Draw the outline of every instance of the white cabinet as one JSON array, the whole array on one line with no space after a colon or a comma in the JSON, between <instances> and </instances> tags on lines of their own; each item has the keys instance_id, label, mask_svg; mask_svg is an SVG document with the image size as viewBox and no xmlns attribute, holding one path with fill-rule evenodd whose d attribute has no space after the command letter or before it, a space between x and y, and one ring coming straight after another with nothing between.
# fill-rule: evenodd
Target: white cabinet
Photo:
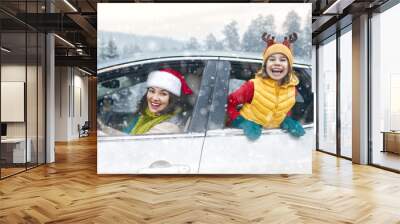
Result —
<instances>
[{"instance_id":1,"label":"white cabinet","mask_svg":"<svg viewBox=\"0 0 400 224\"><path fill-rule=\"evenodd\" d=\"M28 138L25 143L25 138L7 138L1 140L2 147L4 147L5 148L1 150L4 151L10 151L10 156L12 153L12 163L20 163L31 162L32 153L31 152L32 142L30 138ZM25 144L27 143L26 152L25 149ZM11 162L11 158L9 161Z\"/></svg>"}]
</instances>

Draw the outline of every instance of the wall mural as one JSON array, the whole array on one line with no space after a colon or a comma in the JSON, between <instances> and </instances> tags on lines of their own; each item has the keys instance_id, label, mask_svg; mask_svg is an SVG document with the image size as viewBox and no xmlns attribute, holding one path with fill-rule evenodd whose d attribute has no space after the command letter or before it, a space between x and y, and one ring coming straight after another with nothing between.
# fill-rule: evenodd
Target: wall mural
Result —
<instances>
[{"instance_id":1,"label":"wall mural","mask_svg":"<svg viewBox=\"0 0 400 224\"><path fill-rule=\"evenodd\" d=\"M98 5L98 85L97 89L98 161L98 174L241 174L312 173L312 152L315 138L313 122L314 112L314 97L311 74L311 4L268 4L264 3L222 4L183 4L117 4L103 3Z\"/></svg>"}]
</instances>

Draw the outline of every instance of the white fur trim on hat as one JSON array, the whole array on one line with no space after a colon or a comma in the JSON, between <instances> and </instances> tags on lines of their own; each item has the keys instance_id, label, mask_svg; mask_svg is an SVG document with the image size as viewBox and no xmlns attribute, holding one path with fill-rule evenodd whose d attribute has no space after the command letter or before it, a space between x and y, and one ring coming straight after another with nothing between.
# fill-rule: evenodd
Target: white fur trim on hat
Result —
<instances>
[{"instance_id":1,"label":"white fur trim on hat","mask_svg":"<svg viewBox=\"0 0 400 224\"><path fill-rule=\"evenodd\" d=\"M170 73L163 71L152 71L148 76L147 83L147 87L157 87L162 88L168 91L177 96L181 96L181 81L177 77Z\"/></svg>"}]
</instances>

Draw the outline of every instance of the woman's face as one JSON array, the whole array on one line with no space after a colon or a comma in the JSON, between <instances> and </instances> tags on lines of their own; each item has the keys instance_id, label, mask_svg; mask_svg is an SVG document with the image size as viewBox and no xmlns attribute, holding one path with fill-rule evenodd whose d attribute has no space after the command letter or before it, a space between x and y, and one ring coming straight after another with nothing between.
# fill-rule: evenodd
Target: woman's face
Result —
<instances>
[{"instance_id":1,"label":"woman's face","mask_svg":"<svg viewBox=\"0 0 400 224\"><path fill-rule=\"evenodd\" d=\"M285 77L288 73L289 69L289 65L288 60L283 54L279 53L274 53L276 54L273 54L267 59L265 69L267 74L273 79L278 81Z\"/></svg>"},{"instance_id":2,"label":"woman's face","mask_svg":"<svg viewBox=\"0 0 400 224\"><path fill-rule=\"evenodd\" d=\"M153 113L158 114L165 109L168 105L170 96L168 91L158 87L149 87L147 93L147 101L149 110Z\"/></svg>"}]
</instances>

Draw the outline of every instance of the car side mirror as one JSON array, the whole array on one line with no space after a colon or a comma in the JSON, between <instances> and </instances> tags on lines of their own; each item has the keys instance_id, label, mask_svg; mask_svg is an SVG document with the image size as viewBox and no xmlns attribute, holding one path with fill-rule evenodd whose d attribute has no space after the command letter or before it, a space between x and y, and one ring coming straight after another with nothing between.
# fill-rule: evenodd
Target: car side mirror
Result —
<instances>
[{"instance_id":1,"label":"car side mirror","mask_svg":"<svg viewBox=\"0 0 400 224\"><path fill-rule=\"evenodd\" d=\"M101 84L102 87L109 88L113 89L121 87L120 86L120 81L115 79L114 80L106 81L102 83Z\"/></svg>"}]
</instances>

